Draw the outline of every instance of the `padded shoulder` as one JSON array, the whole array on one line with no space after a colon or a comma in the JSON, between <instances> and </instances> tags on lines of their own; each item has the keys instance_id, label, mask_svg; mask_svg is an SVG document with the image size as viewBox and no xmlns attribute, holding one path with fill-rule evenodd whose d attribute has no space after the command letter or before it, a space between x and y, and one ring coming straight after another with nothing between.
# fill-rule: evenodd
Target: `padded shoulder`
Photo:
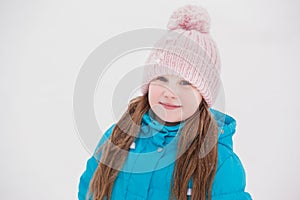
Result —
<instances>
[{"instance_id":1,"label":"padded shoulder","mask_svg":"<svg viewBox=\"0 0 300 200\"><path fill-rule=\"evenodd\" d=\"M212 194L213 200L250 200L252 199L249 193L245 192L246 181L246 177L244 168L240 160L236 154L232 152L231 155L227 156L218 166L218 167L214 180L212 190Z\"/></svg>"}]
</instances>

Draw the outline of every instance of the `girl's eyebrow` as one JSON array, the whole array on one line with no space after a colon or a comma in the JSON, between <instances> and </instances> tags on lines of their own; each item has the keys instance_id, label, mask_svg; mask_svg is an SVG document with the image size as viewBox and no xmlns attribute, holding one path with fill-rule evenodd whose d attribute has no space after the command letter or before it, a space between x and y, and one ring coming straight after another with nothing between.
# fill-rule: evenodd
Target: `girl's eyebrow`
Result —
<instances>
[{"instance_id":1,"label":"girl's eyebrow","mask_svg":"<svg viewBox=\"0 0 300 200\"><path fill-rule=\"evenodd\" d=\"M169 79L167 77L162 75L163 76L159 76L155 79L163 78L167 80ZM190 82L188 81L183 78L178 78L179 80L177 81L183 81Z\"/></svg>"},{"instance_id":2,"label":"girl's eyebrow","mask_svg":"<svg viewBox=\"0 0 300 200\"><path fill-rule=\"evenodd\" d=\"M164 76L159 76L155 79L163 78L167 80L168 80L168 78Z\"/></svg>"}]
</instances>

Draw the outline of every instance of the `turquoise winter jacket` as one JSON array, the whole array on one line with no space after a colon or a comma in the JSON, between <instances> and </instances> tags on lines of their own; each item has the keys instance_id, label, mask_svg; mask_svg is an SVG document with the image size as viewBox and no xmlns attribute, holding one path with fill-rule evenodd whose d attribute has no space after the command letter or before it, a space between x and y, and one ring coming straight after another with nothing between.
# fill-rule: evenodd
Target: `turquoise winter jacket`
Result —
<instances>
[{"instance_id":1,"label":"turquoise winter jacket","mask_svg":"<svg viewBox=\"0 0 300 200\"><path fill-rule=\"evenodd\" d=\"M178 140L183 123L172 126L165 126L156 121L148 110L144 115L142 119L142 124L139 136L131 146L126 160L122 169L119 173L115 181L111 198L113 200L168 200L170 195L171 189L170 185L176 159L176 143ZM245 192L246 178L244 169L240 160L237 155L233 152L233 148L232 137L235 132L236 122L234 118L214 109L210 108L210 110L217 122L219 127L218 150L218 160L217 171L213 182L212 191L212 200L250 200L252 199L249 193ZM80 178L78 197L79 200L85 200L87 192L89 188L89 184L98 165L97 160L100 160L101 154L97 155L95 153L87 162L86 169ZM113 124L105 133L98 144L95 151L106 142L111 134L115 124ZM187 198L191 198L193 180L190 180L187 190Z\"/></svg>"}]
</instances>

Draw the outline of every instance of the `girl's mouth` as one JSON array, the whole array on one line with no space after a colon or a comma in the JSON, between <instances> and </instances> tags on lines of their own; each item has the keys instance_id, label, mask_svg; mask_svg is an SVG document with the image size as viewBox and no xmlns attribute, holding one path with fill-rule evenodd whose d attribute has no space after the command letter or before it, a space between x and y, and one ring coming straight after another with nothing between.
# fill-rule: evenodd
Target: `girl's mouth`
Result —
<instances>
[{"instance_id":1,"label":"girl's mouth","mask_svg":"<svg viewBox=\"0 0 300 200\"><path fill-rule=\"evenodd\" d=\"M160 102L158 103L160 104L165 108L171 110L176 109L181 107L181 106L169 104L164 103Z\"/></svg>"}]
</instances>

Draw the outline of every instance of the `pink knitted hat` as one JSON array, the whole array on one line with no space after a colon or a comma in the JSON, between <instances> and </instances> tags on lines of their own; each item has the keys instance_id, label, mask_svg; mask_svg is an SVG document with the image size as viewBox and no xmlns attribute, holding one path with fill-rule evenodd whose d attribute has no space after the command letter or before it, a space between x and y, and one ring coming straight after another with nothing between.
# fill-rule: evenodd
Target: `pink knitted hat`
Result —
<instances>
[{"instance_id":1,"label":"pink knitted hat","mask_svg":"<svg viewBox=\"0 0 300 200\"><path fill-rule=\"evenodd\" d=\"M172 14L167 26L168 30L167 34L162 37L157 43L151 52L146 62L146 66L144 70L143 85L141 89L143 94L148 93L149 84L153 79L159 76L168 74L171 75L179 75L196 87L210 108L215 101L218 94L220 83L220 56L216 45L209 33L210 23L210 18L206 10L201 7L193 5L187 5L178 9Z\"/></svg>"}]
</instances>

